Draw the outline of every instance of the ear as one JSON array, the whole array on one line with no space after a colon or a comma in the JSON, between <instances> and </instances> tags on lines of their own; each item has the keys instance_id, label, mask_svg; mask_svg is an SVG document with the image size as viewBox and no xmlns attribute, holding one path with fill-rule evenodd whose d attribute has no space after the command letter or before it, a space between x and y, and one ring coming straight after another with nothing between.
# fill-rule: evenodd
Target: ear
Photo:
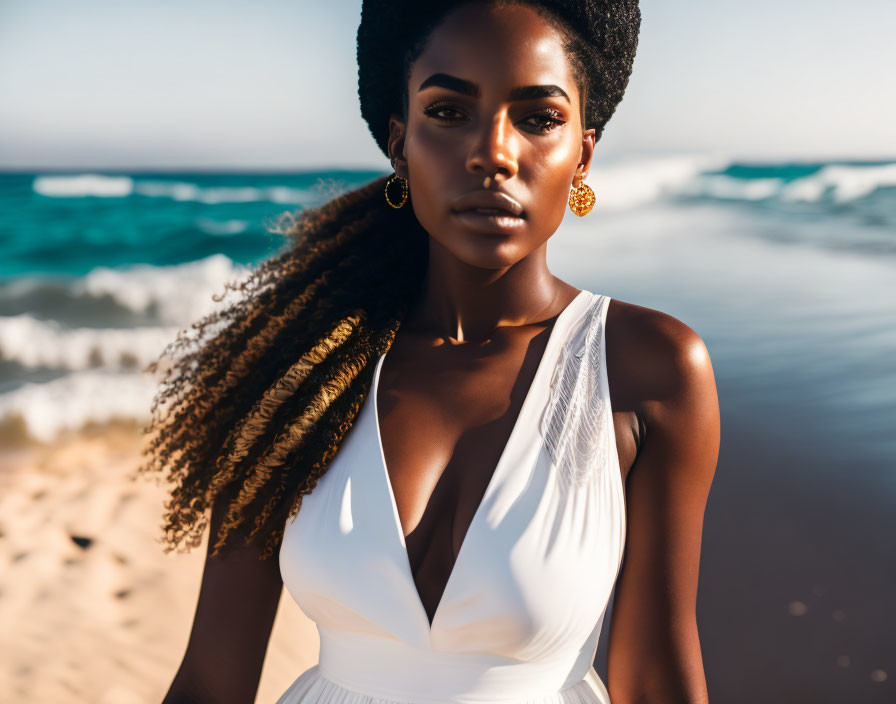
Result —
<instances>
[{"instance_id":1,"label":"ear","mask_svg":"<svg viewBox=\"0 0 896 704\"><path fill-rule=\"evenodd\" d=\"M581 157L577 166L572 185L579 188L587 176L590 169L594 153L596 141L596 132L594 128L590 128L583 132Z\"/></svg>"},{"instance_id":2,"label":"ear","mask_svg":"<svg viewBox=\"0 0 896 704\"><path fill-rule=\"evenodd\" d=\"M389 125L388 151L392 158L392 166L398 176L406 179L409 178L407 162L404 151L406 131L406 125L399 115L395 114L390 116Z\"/></svg>"}]
</instances>

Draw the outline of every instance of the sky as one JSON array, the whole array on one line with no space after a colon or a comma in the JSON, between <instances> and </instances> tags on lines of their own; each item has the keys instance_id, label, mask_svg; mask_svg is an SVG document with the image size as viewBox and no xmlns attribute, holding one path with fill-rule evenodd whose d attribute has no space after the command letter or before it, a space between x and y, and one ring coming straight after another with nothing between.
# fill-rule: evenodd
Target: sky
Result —
<instances>
[{"instance_id":1,"label":"sky","mask_svg":"<svg viewBox=\"0 0 896 704\"><path fill-rule=\"evenodd\" d=\"M253 2L225 0L0 0L0 168L182 168L305 169L335 167L389 168L361 119L357 98L356 36L361 0L257 0ZM891 86L896 60L896 3L891 0L751 0L641 0L642 22L638 53L627 92L597 147L596 159L647 155L708 154L750 160L874 159L896 157L896 93Z\"/></svg>"}]
</instances>

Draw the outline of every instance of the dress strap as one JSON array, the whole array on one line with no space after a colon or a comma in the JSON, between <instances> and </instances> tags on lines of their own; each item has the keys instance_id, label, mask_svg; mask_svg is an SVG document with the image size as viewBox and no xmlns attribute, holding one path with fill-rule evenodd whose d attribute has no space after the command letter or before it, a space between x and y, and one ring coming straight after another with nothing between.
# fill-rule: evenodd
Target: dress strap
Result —
<instances>
[{"instance_id":1,"label":"dress strap","mask_svg":"<svg viewBox=\"0 0 896 704\"><path fill-rule=\"evenodd\" d=\"M604 437L606 426L607 390L603 388L601 369L603 362L603 331L610 297L596 294L569 338L562 346L559 360L552 377L550 397L542 417L540 427L546 448L556 468L562 489L579 487L600 473L606 465L606 450L608 445Z\"/></svg>"}]
</instances>

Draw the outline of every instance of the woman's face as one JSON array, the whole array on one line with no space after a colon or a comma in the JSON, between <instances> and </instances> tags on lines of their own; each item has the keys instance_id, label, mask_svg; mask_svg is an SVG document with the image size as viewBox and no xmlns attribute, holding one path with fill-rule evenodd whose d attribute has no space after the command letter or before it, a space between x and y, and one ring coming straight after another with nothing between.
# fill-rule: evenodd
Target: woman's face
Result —
<instances>
[{"instance_id":1,"label":"woman's face","mask_svg":"<svg viewBox=\"0 0 896 704\"><path fill-rule=\"evenodd\" d=\"M407 124L395 115L390 122L390 149L398 175L409 179L410 199L417 218L433 239L464 263L481 268L498 269L511 266L542 246L562 222L571 185L578 185L590 165L594 147L594 129L582 131L580 98L559 32L528 6L465 5L450 13L436 29L410 73Z\"/></svg>"}]
</instances>

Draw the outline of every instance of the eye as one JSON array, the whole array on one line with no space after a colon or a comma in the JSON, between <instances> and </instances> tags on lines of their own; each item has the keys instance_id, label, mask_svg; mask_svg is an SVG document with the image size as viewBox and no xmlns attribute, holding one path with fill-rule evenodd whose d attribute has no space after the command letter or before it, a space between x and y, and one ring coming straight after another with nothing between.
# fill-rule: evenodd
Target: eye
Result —
<instances>
[{"instance_id":1,"label":"eye","mask_svg":"<svg viewBox=\"0 0 896 704\"><path fill-rule=\"evenodd\" d=\"M554 110L549 108L527 116L522 120L537 120L536 125L530 122L529 125L535 128L535 131L544 134L551 132L561 125L565 124L565 120L559 119L563 116L558 110ZM426 115L442 122L454 122L458 118L446 117L439 114L443 112L454 113L462 115L460 111L450 103L446 101L438 101L424 108L423 113Z\"/></svg>"},{"instance_id":2,"label":"eye","mask_svg":"<svg viewBox=\"0 0 896 704\"><path fill-rule=\"evenodd\" d=\"M453 105L446 101L438 101L428 106L424 109L424 114L437 120L444 122L455 122L464 115Z\"/></svg>"},{"instance_id":3,"label":"eye","mask_svg":"<svg viewBox=\"0 0 896 704\"><path fill-rule=\"evenodd\" d=\"M560 112L552 109L548 109L528 116L521 122L533 127L536 132L545 133L552 131L561 125L565 123Z\"/></svg>"}]
</instances>

